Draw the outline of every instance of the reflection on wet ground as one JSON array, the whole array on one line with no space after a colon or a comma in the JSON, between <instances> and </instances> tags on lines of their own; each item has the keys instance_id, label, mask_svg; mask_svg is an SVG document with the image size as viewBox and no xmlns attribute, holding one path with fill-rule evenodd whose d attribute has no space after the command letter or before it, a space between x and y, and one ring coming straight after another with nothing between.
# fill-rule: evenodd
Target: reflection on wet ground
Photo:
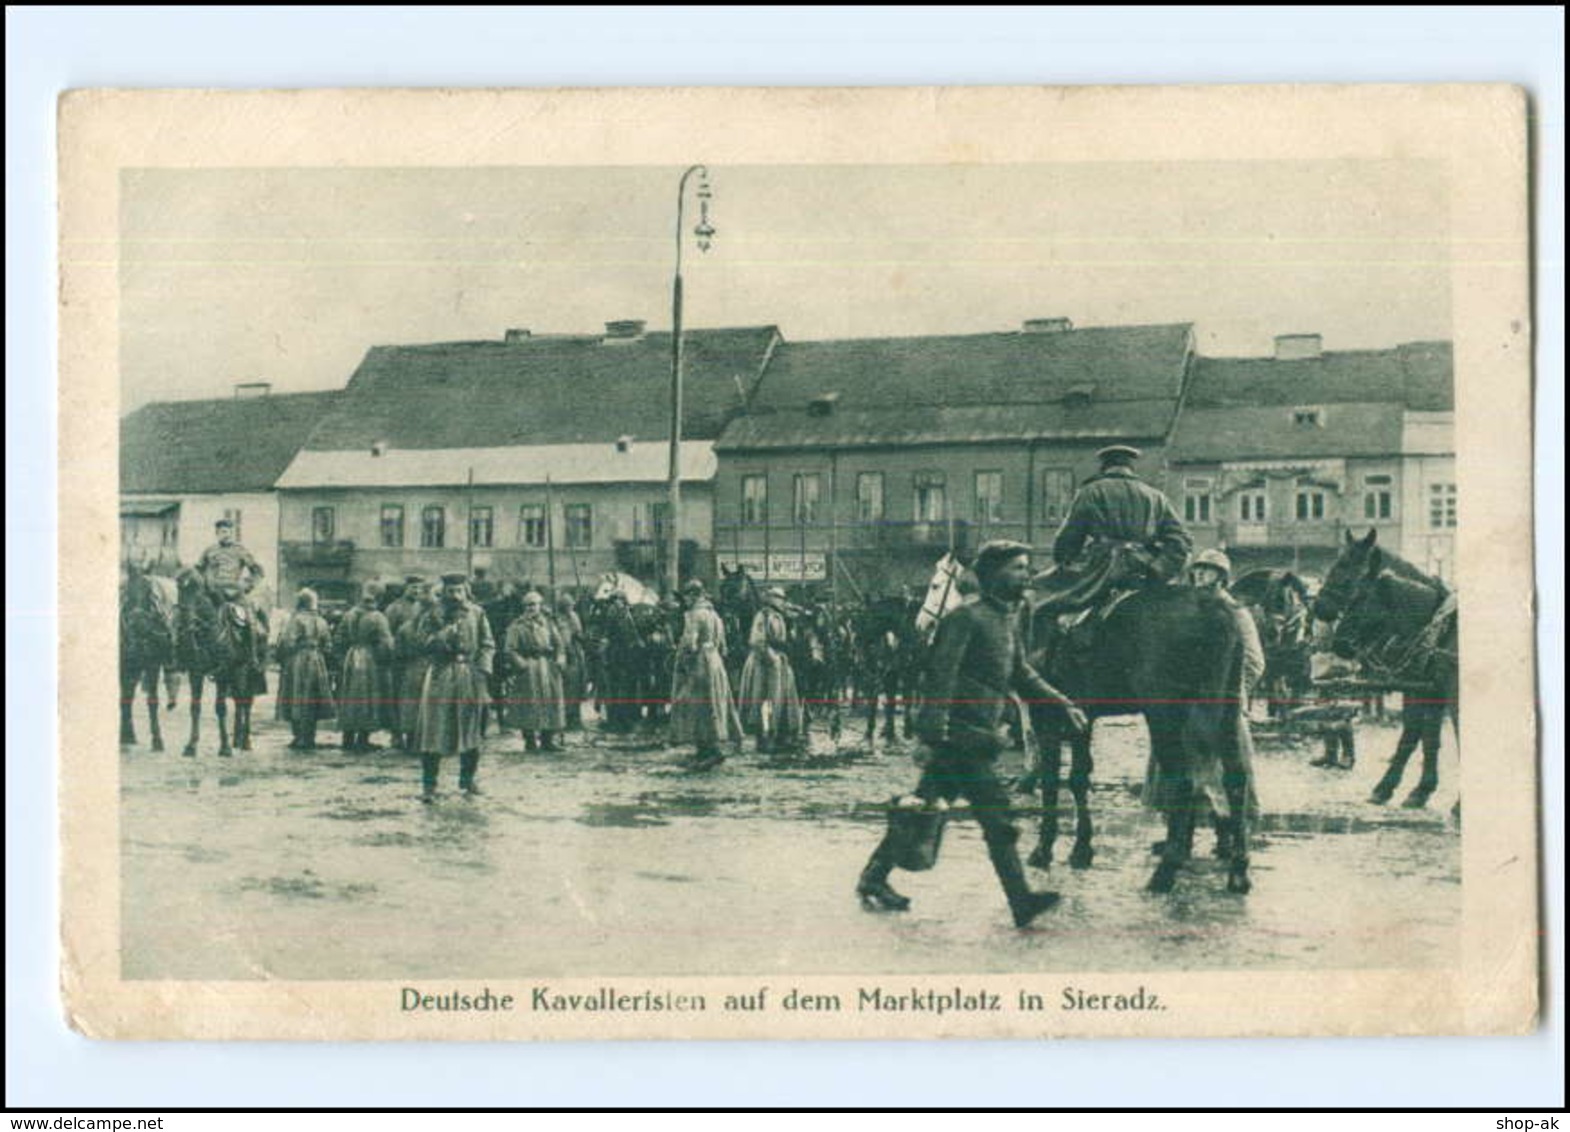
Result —
<instances>
[{"instance_id":1,"label":"reflection on wet ground","mask_svg":"<svg viewBox=\"0 0 1570 1132\"><path fill-rule=\"evenodd\" d=\"M1459 833L1448 816L1457 767L1449 750L1441 768L1445 788L1424 811L1372 806L1366 799L1395 740L1393 727L1362 724L1357 768L1332 771L1310 768L1316 744L1262 734L1256 768L1263 811L1253 854L1254 892L1231 896L1204 832L1174 894L1156 897L1143 891L1161 828L1138 804L1146 744L1142 725L1110 719L1097 724L1092 802L1097 855L1090 870L1067 868L1071 836L1059 840L1055 869L1034 879L1063 893L1063 903L1032 932L1013 929L973 821L952 821L937 869L893 878L915 905L901 916L863 913L851 889L880 831L886 799L909 790L917 775L909 742L815 735L810 751L794 757L733 753L717 771L693 772L655 737L575 733L565 753L525 752L517 735L489 739L481 769L482 798L456 792L456 760L444 760L438 804L419 805L419 761L398 751L292 753L280 728L261 728L256 750L227 759L122 751L125 967L128 978L366 978L589 974L809 973L1440 966L1456 957L1460 899ZM1036 803L1017 799L1025 852L1035 843ZM1019 754L1007 752L1001 772L1022 775Z\"/></svg>"}]
</instances>

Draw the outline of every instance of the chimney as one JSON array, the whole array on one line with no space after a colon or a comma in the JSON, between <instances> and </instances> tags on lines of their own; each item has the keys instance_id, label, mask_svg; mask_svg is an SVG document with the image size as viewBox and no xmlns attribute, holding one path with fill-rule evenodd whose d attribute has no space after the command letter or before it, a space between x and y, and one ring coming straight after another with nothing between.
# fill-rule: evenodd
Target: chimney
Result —
<instances>
[{"instance_id":1,"label":"chimney","mask_svg":"<svg viewBox=\"0 0 1570 1132\"><path fill-rule=\"evenodd\" d=\"M829 392L817 395L809 400L807 408L808 415L812 417L826 417L832 414L839 397L838 392Z\"/></svg>"},{"instance_id":2,"label":"chimney","mask_svg":"<svg viewBox=\"0 0 1570 1132\"><path fill-rule=\"evenodd\" d=\"M605 340L636 340L644 335L647 321L638 319L606 321L605 328Z\"/></svg>"},{"instance_id":3,"label":"chimney","mask_svg":"<svg viewBox=\"0 0 1570 1132\"><path fill-rule=\"evenodd\" d=\"M504 340L507 344L514 344L528 341L532 336L532 330L525 328L510 328L505 331Z\"/></svg>"},{"instance_id":4,"label":"chimney","mask_svg":"<svg viewBox=\"0 0 1570 1132\"><path fill-rule=\"evenodd\" d=\"M1072 330L1073 326L1071 319L1064 317L1054 317L1052 318L1038 318L1028 319L1023 322L1023 332L1029 334L1060 333Z\"/></svg>"},{"instance_id":5,"label":"chimney","mask_svg":"<svg viewBox=\"0 0 1570 1132\"><path fill-rule=\"evenodd\" d=\"M1322 335L1317 334L1298 334L1278 335L1275 339L1275 359L1284 361L1314 359L1322 356Z\"/></svg>"},{"instance_id":6,"label":"chimney","mask_svg":"<svg viewBox=\"0 0 1570 1132\"><path fill-rule=\"evenodd\" d=\"M267 382L256 381L252 382L237 383L234 387L234 398L239 399L264 397L270 394L271 383Z\"/></svg>"}]
</instances>

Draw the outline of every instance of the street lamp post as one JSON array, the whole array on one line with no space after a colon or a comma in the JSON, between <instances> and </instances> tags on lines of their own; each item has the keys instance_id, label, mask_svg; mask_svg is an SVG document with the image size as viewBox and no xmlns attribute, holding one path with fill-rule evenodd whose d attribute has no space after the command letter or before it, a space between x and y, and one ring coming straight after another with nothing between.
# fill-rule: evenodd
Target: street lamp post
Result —
<instances>
[{"instance_id":1,"label":"street lamp post","mask_svg":"<svg viewBox=\"0 0 1570 1132\"><path fill-rule=\"evenodd\" d=\"M680 476L683 400L683 335L682 324L683 302L682 258L684 243L684 212L688 183L694 175L698 176L697 195L700 207L700 220L693 230L700 251L707 252L715 234L708 215L711 194L705 165L689 166L679 181L675 228L676 246L672 299L673 307L670 440L668 473L669 541L666 575L668 593L675 594L680 584L680 566L679 557L681 537L680 504Z\"/></svg>"}]
</instances>

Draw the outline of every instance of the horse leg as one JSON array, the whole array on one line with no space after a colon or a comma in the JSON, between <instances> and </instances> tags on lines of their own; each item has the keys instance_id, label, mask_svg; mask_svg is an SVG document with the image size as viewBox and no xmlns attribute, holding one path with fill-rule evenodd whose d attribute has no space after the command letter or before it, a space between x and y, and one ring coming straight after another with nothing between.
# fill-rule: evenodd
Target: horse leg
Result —
<instances>
[{"instance_id":1,"label":"horse leg","mask_svg":"<svg viewBox=\"0 0 1570 1132\"><path fill-rule=\"evenodd\" d=\"M146 695L146 707L150 732L150 749L158 753L164 750L159 717L158 690L159 669L153 666L143 675Z\"/></svg>"},{"instance_id":2,"label":"horse leg","mask_svg":"<svg viewBox=\"0 0 1570 1132\"><path fill-rule=\"evenodd\" d=\"M204 692L205 677L200 673L194 671L189 674L190 696L190 705L189 710L190 724L187 743L182 753L184 757L195 757L200 736L201 709Z\"/></svg>"},{"instance_id":3,"label":"horse leg","mask_svg":"<svg viewBox=\"0 0 1570 1132\"><path fill-rule=\"evenodd\" d=\"M236 701L236 748L245 751L252 751L251 734L251 726L253 698L247 697L241 700Z\"/></svg>"},{"instance_id":4,"label":"horse leg","mask_svg":"<svg viewBox=\"0 0 1570 1132\"><path fill-rule=\"evenodd\" d=\"M228 728L228 709L229 689L224 683L215 680L215 712L219 737L218 757L231 757L233 753Z\"/></svg>"},{"instance_id":5,"label":"horse leg","mask_svg":"<svg viewBox=\"0 0 1570 1132\"><path fill-rule=\"evenodd\" d=\"M1159 894L1173 891L1179 871L1191 855L1196 819L1195 807L1204 801L1203 795L1194 789L1193 778L1180 741L1176 739L1175 728L1166 711L1149 711L1147 715L1152 751L1163 780L1168 783L1169 805L1166 814L1166 837L1161 846L1159 862L1146 888L1151 892Z\"/></svg>"},{"instance_id":6,"label":"horse leg","mask_svg":"<svg viewBox=\"0 0 1570 1132\"><path fill-rule=\"evenodd\" d=\"M133 746L136 742L132 706L135 699L137 687L137 678L133 675L129 680L122 672L121 681L121 693L119 702L120 724L120 733L119 742L121 746Z\"/></svg>"},{"instance_id":7,"label":"horse leg","mask_svg":"<svg viewBox=\"0 0 1570 1132\"><path fill-rule=\"evenodd\" d=\"M1038 845L1028 858L1028 865L1045 871L1051 867L1055 842L1059 831L1059 815L1058 806L1060 790L1062 753L1060 733L1053 727L1038 728L1038 741L1040 749L1039 784L1041 794L1042 810Z\"/></svg>"},{"instance_id":8,"label":"horse leg","mask_svg":"<svg viewBox=\"0 0 1570 1132\"><path fill-rule=\"evenodd\" d=\"M1403 808L1422 809L1439 785L1438 761L1444 717L1442 706L1435 704L1423 704L1421 708L1420 742L1422 750L1422 768L1419 782L1403 803Z\"/></svg>"},{"instance_id":9,"label":"horse leg","mask_svg":"<svg viewBox=\"0 0 1570 1132\"><path fill-rule=\"evenodd\" d=\"M1074 803L1076 820L1075 842L1068 861L1073 869L1088 869L1094 860L1094 851L1092 843L1093 827L1088 801L1093 769L1090 732L1072 735L1070 742L1072 757L1069 784Z\"/></svg>"},{"instance_id":10,"label":"horse leg","mask_svg":"<svg viewBox=\"0 0 1570 1132\"><path fill-rule=\"evenodd\" d=\"M1409 760L1419 742L1419 730L1414 719L1404 719L1402 731L1395 751L1382 778L1371 793L1370 802L1381 805L1388 802L1399 785ZM1407 716L1408 712L1404 710L1402 715Z\"/></svg>"}]
</instances>

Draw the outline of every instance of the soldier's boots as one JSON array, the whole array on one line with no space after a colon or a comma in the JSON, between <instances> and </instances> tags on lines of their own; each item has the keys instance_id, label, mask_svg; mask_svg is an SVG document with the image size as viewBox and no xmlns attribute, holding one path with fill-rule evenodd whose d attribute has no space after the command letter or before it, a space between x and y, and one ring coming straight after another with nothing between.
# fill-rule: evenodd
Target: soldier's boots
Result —
<instances>
[{"instance_id":1,"label":"soldier's boots","mask_svg":"<svg viewBox=\"0 0 1570 1132\"><path fill-rule=\"evenodd\" d=\"M1055 892L1037 892L1030 888L1015 845L1012 841L1006 842L998 841L988 843L989 854L1008 901L1016 927L1023 928L1029 926L1036 917L1056 906L1062 898Z\"/></svg>"},{"instance_id":2,"label":"soldier's boots","mask_svg":"<svg viewBox=\"0 0 1570 1132\"><path fill-rule=\"evenodd\" d=\"M432 804L436 799L440 759L439 755L426 753L421 755L422 765L422 785L421 802L425 804Z\"/></svg>"},{"instance_id":3,"label":"soldier's boots","mask_svg":"<svg viewBox=\"0 0 1570 1132\"><path fill-rule=\"evenodd\" d=\"M480 754L477 750L460 754L460 763L459 786L461 791L470 796L478 796L483 794L475 779L480 758Z\"/></svg>"},{"instance_id":4,"label":"soldier's boots","mask_svg":"<svg viewBox=\"0 0 1570 1132\"><path fill-rule=\"evenodd\" d=\"M882 845L864 869L858 881L856 892L864 908L870 911L907 911L911 905L910 899L894 890L886 881L892 867L883 859Z\"/></svg>"}]
</instances>

